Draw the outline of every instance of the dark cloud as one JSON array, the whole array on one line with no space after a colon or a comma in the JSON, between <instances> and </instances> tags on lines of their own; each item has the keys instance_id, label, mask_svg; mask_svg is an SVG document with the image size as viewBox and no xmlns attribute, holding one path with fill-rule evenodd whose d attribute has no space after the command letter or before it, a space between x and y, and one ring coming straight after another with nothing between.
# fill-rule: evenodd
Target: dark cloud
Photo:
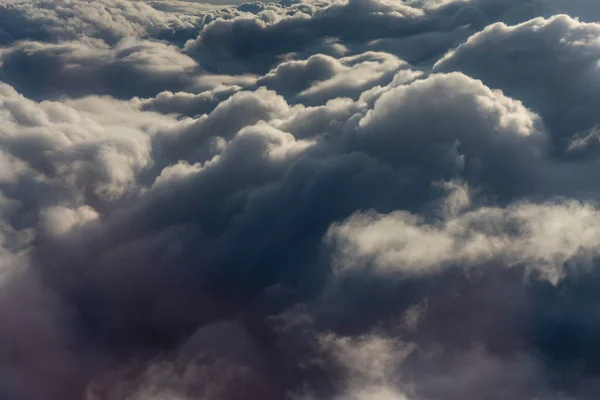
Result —
<instances>
[{"instance_id":1,"label":"dark cloud","mask_svg":"<svg viewBox=\"0 0 600 400\"><path fill-rule=\"evenodd\" d=\"M174 93L169 91L161 92L154 97L140 100L143 110L156 111L166 114L180 114L188 116L198 116L209 113L213 110L223 101L243 88L236 85L222 85L210 90L203 91L199 93L178 92Z\"/></svg>"},{"instance_id":2,"label":"dark cloud","mask_svg":"<svg viewBox=\"0 0 600 400\"><path fill-rule=\"evenodd\" d=\"M9 1L0 5L0 341L0 398L30 400L247 399L454 400L503 399L595 400L600 376L597 271L600 242L598 126L595 113L599 31L593 4L540 1L445 0L249 3L226 9L187 1Z\"/></svg>"},{"instance_id":3,"label":"dark cloud","mask_svg":"<svg viewBox=\"0 0 600 400\"><path fill-rule=\"evenodd\" d=\"M562 152L571 150L571 139L588 136L598 123L593 106L599 93L596 71L599 55L596 40L599 32L597 24L583 23L564 14L547 19L538 18L516 26L508 26L502 23L498 23L471 37L468 41L449 53L437 63L435 69L440 71L459 70L488 82L493 87L502 89L509 95L522 100L532 109L541 114L555 141L555 146ZM488 57L480 57L482 48L493 50ZM580 141L580 147L589 147Z\"/></svg>"},{"instance_id":4,"label":"dark cloud","mask_svg":"<svg viewBox=\"0 0 600 400\"><path fill-rule=\"evenodd\" d=\"M182 40L182 36L189 39L201 24L204 16L212 10L205 7L203 11L193 12L192 4L188 4L185 10L168 10L162 11L143 1L101 0L90 2L82 2L70 0L36 0L32 1L8 0L0 6L0 20L2 24L0 31L0 44L6 45L23 40L37 40L47 42L56 42L76 39L82 36L97 38L113 44L126 37L162 37ZM165 1L166 6L172 2Z\"/></svg>"},{"instance_id":5,"label":"dark cloud","mask_svg":"<svg viewBox=\"0 0 600 400\"><path fill-rule=\"evenodd\" d=\"M88 94L109 95L121 98L129 98L135 95L144 96L152 96L168 88L177 89L192 86L193 74L200 68L196 62L180 53L176 47L161 42L124 39L112 48L100 40L89 39L80 41L49 44L28 41L17 44L0 52L0 77L3 81L11 83L17 90L33 98L54 98L62 96L80 96Z\"/></svg>"},{"instance_id":6,"label":"dark cloud","mask_svg":"<svg viewBox=\"0 0 600 400\"><path fill-rule=\"evenodd\" d=\"M306 58L317 53L337 56L346 48L358 49L362 52L369 50L383 50L394 54L412 63L433 63L445 52L491 23L502 21L513 24L526 21L537 16L549 16L562 12L570 12L580 15L575 11L590 8L581 4L568 6L558 2L547 1L499 0L457 0L439 1L417 0L398 2L382 0L354 0L345 2L320 3L316 2L294 2L266 5L259 3L239 6L236 10L245 12L225 18L217 18L204 25L197 38L186 43L185 50L190 56L200 59L209 70L234 73L251 72L262 73L290 55L302 54Z\"/></svg>"}]
</instances>

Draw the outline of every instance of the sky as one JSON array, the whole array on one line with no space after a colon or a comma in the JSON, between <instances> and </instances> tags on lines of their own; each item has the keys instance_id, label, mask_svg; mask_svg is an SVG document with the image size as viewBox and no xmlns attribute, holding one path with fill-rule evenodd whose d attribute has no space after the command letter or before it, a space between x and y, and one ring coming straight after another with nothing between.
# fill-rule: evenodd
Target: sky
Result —
<instances>
[{"instance_id":1,"label":"sky","mask_svg":"<svg viewBox=\"0 0 600 400\"><path fill-rule=\"evenodd\" d=\"M283 0L278 3L208 4L186 0L5 0L0 3L0 400L596 400L600 391L600 63L600 2L587 0Z\"/></svg>"}]
</instances>

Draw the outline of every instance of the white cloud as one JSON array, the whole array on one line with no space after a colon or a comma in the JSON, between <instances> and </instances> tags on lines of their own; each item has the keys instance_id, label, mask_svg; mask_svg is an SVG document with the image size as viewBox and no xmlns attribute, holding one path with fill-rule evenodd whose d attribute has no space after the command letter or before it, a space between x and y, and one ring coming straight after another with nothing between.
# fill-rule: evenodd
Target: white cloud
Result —
<instances>
[{"instance_id":1,"label":"white cloud","mask_svg":"<svg viewBox=\"0 0 600 400\"><path fill-rule=\"evenodd\" d=\"M509 95L519 99L542 116L554 139L556 148L566 150L568 138L593 127L598 123L594 105L600 95L600 81L598 77L598 63L600 59L600 25L596 23L585 23L565 15L559 15L546 19L538 18L513 26L498 22L471 36L467 41L445 55L433 68L438 71L458 70L484 80L489 86L503 90Z\"/></svg>"},{"instance_id":2,"label":"white cloud","mask_svg":"<svg viewBox=\"0 0 600 400\"><path fill-rule=\"evenodd\" d=\"M548 203L544 204L518 203L505 208L484 207L474 208L458 212L454 209L440 220L428 221L417 215L400 211L385 215L369 212L356 214L343 222L332 226L326 236L337 252L336 269L339 273L358 268L374 268L376 272L415 275L436 273L441 269L451 267L471 268L496 263L509 267L518 265L533 269L556 283L564 274L563 265L569 261L590 267L593 258L600 253L600 213L594 206L571 201L563 203Z\"/></svg>"}]
</instances>

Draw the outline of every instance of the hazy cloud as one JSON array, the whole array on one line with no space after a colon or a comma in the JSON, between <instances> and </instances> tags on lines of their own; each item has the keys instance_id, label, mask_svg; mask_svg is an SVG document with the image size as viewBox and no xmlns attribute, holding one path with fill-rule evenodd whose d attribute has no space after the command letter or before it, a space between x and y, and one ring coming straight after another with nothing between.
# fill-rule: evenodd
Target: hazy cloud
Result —
<instances>
[{"instance_id":1,"label":"hazy cloud","mask_svg":"<svg viewBox=\"0 0 600 400\"><path fill-rule=\"evenodd\" d=\"M546 0L382 0L253 2L225 8L183 0L8 1L0 5L0 345L0 398L22 400L255 399L448 400L595 400L600 382L598 259L600 248L599 125L594 108L598 100L598 9L592 4Z\"/></svg>"}]
</instances>

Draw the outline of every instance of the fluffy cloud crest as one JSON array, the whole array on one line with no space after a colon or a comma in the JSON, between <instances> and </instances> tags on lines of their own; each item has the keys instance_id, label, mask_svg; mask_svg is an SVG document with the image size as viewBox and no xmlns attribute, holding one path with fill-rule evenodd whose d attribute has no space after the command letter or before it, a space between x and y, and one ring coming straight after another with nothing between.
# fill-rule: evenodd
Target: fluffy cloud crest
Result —
<instances>
[{"instance_id":1,"label":"fluffy cloud crest","mask_svg":"<svg viewBox=\"0 0 600 400\"><path fill-rule=\"evenodd\" d=\"M441 220L428 223L420 216L401 211L385 215L366 213L354 215L343 223L332 226L328 234L328 240L338 242L340 257L337 263L341 273L348 268L355 268L371 259L376 270L420 275L434 273L440 269L455 266L470 268L496 262L508 267L524 265L555 281L562 277L564 265L569 262L587 266L600 250L599 213L595 207L575 202L569 202L562 204L542 204L518 203L503 209L484 207L444 216ZM454 208L459 200L449 199L454 204L447 207Z\"/></svg>"}]
</instances>

